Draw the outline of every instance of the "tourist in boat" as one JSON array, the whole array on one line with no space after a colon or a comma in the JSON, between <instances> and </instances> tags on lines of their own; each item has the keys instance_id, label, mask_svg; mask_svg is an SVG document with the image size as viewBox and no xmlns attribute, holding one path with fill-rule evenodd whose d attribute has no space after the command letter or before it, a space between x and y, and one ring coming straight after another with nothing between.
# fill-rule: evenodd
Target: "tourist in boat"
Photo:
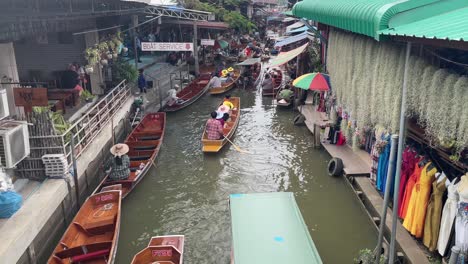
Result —
<instances>
[{"instance_id":1,"label":"tourist in boat","mask_svg":"<svg viewBox=\"0 0 468 264\"><path fill-rule=\"evenodd\" d=\"M223 83L230 83L234 81L234 78L232 77L232 73L228 73L227 76L223 81Z\"/></svg>"},{"instance_id":2,"label":"tourist in boat","mask_svg":"<svg viewBox=\"0 0 468 264\"><path fill-rule=\"evenodd\" d=\"M209 85L209 88L220 88L222 84L221 83L221 79L219 77L219 73L217 72L215 72L214 75L210 81L208 85Z\"/></svg>"},{"instance_id":3,"label":"tourist in boat","mask_svg":"<svg viewBox=\"0 0 468 264\"><path fill-rule=\"evenodd\" d=\"M294 93L290 88L289 86L286 86L279 94L280 101L283 100L286 102L289 102Z\"/></svg>"},{"instance_id":4,"label":"tourist in boat","mask_svg":"<svg viewBox=\"0 0 468 264\"><path fill-rule=\"evenodd\" d=\"M107 167L110 172L108 173L110 181L125 180L129 178L130 172L129 165L130 167L130 159L127 154L129 150L129 145L120 143L113 146L110 150L111 154L114 156L109 162Z\"/></svg>"},{"instance_id":5,"label":"tourist in boat","mask_svg":"<svg viewBox=\"0 0 468 264\"><path fill-rule=\"evenodd\" d=\"M180 99L177 95L177 90L175 90L180 88L180 86L176 84L173 86L175 87L168 90L167 94L169 98L167 105L171 106L175 104L180 104L184 102L184 100Z\"/></svg>"},{"instance_id":6,"label":"tourist in boat","mask_svg":"<svg viewBox=\"0 0 468 264\"><path fill-rule=\"evenodd\" d=\"M206 126L206 132L208 140L218 140L223 138L223 126L222 126L220 121L216 119L218 115L216 111L211 112L211 119L208 120Z\"/></svg>"},{"instance_id":7,"label":"tourist in boat","mask_svg":"<svg viewBox=\"0 0 468 264\"><path fill-rule=\"evenodd\" d=\"M265 77L265 79L262 85L262 89L265 90L272 90L273 88L273 83L272 79L268 73Z\"/></svg>"},{"instance_id":8,"label":"tourist in boat","mask_svg":"<svg viewBox=\"0 0 468 264\"><path fill-rule=\"evenodd\" d=\"M223 101L223 105L224 105L228 107L230 108L228 109L232 109L234 108L234 104L232 103L230 99L231 97L230 95L226 95Z\"/></svg>"},{"instance_id":9,"label":"tourist in boat","mask_svg":"<svg viewBox=\"0 0 468 264\"><path fill-rule=\"evenodd\" d=\"M220 122L224 129L225 126L225 122L229 119L229 114L227 113L225 113L217 111L217 115L216 119Z\"/></svg>"}]
</instances>

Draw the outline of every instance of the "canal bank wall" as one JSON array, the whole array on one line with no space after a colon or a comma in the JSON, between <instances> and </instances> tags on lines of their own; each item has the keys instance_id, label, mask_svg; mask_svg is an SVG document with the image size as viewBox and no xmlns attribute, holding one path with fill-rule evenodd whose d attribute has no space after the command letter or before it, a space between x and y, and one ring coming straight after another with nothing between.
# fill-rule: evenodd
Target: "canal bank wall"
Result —
<instances>
[{"instance_id":1,"label":"canal bank wall","mask_svg":"<svg viewBox=\"0 0 468 264\"><path fill-rule=\"evenodd\" d=\"M359 200L377 229L379 228L383 206L383 199L371 183L369 178L372 162L369 154L363 150L353 151L348 145L339 146L321 142L319 133L320 129L316 126L322 126L328 123L328 117L322 113L316 112L314 106L309 103L301 107L301 112L305 117L305 124L309 130L313 135L314 140L313 145L324 149L331 157L343 159L343 175L354 191ZM422 264L430 264L429 260L424 251L405 229L399 221L397 221L397 226L396 249L398 257L403 260L403 263ZM385 244L384 248L387 254L388 242L391 236L392 220L392 209L388 207L387 212L384 233Z\"/></svg>"},{"instance_id":2,"label":"canal bank wall","mask_svg":"<svg viewBox=\"0 0 468 264\"><path fill-rule=\"evenodd\" d=\"M75 186L71 176L65 179L46 179L31 196L26 198L22 207L14 216L0 223L0 232L2 240L0 244L0 263L12 263L27 264L46 263L51 252L77 212ZM130 96L115 114L112 122L108 122L94 139L92 144L77 159L77 165L80 205L96 187L103 174L101 167L102 162L109 156L109 149L113 143L113 132L116 139L120 138L127 133L127 120L134 97Z\"/></svg>"}]
</instances>

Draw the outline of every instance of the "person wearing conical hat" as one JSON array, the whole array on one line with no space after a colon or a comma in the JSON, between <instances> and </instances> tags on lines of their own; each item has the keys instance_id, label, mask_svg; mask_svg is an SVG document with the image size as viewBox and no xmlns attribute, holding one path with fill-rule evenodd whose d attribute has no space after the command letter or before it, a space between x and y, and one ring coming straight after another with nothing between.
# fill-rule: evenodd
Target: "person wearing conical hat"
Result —
<instances>
[{"instance_id":1,"label":"person wearing conical hat","mask_svg":"<svg viewBox=\"0 0 468 264\"><path fill-rule=\"evenodd\" d=\"M129 145L120 143L111 147L110 152L114 156L110 161L107 167L110 168L109 179L110 181L125 180L129 178L130 172L130 159L127 154L129 150Z\"/></svg>"}]
</instances>

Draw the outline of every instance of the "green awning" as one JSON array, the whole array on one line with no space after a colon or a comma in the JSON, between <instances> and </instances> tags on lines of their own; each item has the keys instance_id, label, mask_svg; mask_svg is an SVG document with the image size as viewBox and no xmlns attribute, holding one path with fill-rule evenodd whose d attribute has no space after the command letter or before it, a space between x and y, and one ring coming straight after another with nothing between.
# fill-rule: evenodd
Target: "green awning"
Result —
<instances>
[{"instance_id":1,"label":"green awning","mask_svg":"<svg viewBox=\"0 0 468 264\"><path fill-rule=\"evenodd\" d=\"M235 64L237 65L240 66L245 66L252 65L256 63L259 63L260 62L260 58L250 58L240 63Z\"/></svg>"},{"instance_id":2,"label":"green awning","mask_svg":"<svg viewBox=\"0 0 468 264\"><path fill-rule=\"evenodd\" d=\"M233 246L232 244L234 264L281 264L287 263L302 264L318 264L322 263L321 259L316 248L294 198L293 193L287 192L280 193L230 194L230 202Z\"/></svg>"},{"instance_id":3,"label":"green awning","mask_svg":"<svg viewBox=\"0 0 468 264\"><path fill-rule=\"evenodd\" d=\"M379 31L379 34L383 35L400 36L434 39L457 41L468 41L468 7L464 7L453 11L444 13L411 23L405 24L391 28Z\"/></svg>"},{"instance_id":4,"label":"green awning","mask_svg":"<svg viewBox=\"0 0 468 264\"><path fill-rule=\"evenodd\" d=\"M293 16L292 11L293 10L290 10L282 12L283 15L289 16Z\"/></svg>"},{"instance_id":5,"label":"green awning","mask_svg":"<svg viewBox=\"0 0 468 264\"><path fill-rule=\"evenodd\" d=\"M293 15L297 17L302 17L339 28L351 31L355 33L363 34L379 40L379 31L387 28L390 20L395 14L421 6L438 1L438 0L372 0L305 0L295 4L292 11Z\"/></svg>"}]
</instances>

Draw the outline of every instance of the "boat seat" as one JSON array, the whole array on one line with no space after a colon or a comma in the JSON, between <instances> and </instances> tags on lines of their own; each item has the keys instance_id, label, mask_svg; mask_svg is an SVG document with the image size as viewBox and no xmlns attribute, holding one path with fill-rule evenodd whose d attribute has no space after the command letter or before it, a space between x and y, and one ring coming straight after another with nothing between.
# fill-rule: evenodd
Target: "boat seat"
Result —
<instances>
[{"instance_id":1,"label":"boat seat","mask_svg":"<svg viewBox=\"0 0 468 264\"><path fill-rule=\"evenodd\" d=\"M104 259L107 263L107 258L106 258L109 254L110 253L110 249L105 249L101 250L85 254L78 255L71 258L72 263L79 263L87 261L99 259Z\"/></svg>"},{"instance_id":2,"label":"boat seat","mask_svg":"<svg viewBox=\"0 0 468 264\"><path fill-rule=\"evenodd\" d=\"M113 230L115 225L115 216L114 215L107 217L103 218L101 217L96 219L95 221L87 222L83 224L83 228L89 233L94 234L102 234Z\"/></svg>"},{"instance_id":3,"label":"boat seat","mask_svg":"<svg viewBox=\"0 0 468 264\"><path fill-rule=\"evenodd\" d=\"M131 156L130 159L130 161L142 161L147 160L151 157L149 156Z\"/></svg>"},{"instance_id":4,"label":"boat seat","mask_svg":"<svg viewBox=\"0 0 468 264\"><path fill-rule=\"evenodd\" d=\"M83 256L84 257L99 257L108 255L112 246L112 241L106 241L102 242L87 244L77 245L76 247L65 249L54 254L54 259L66 259ZM73 261L71 263L77 263L79 262ZM80 260L84 262L84 259Z\"/></svg>"},{"instance_id":5,"label":"boat seat","mask_svg":"<svg viewBox=\"0 0 468 264\"><path fill-rule=\"evenodd\" d=\"M157 146L157 145L154 145L150 146L135 146L129 148L136 151L154 150Z\"/></svg>"}]
</instances>

